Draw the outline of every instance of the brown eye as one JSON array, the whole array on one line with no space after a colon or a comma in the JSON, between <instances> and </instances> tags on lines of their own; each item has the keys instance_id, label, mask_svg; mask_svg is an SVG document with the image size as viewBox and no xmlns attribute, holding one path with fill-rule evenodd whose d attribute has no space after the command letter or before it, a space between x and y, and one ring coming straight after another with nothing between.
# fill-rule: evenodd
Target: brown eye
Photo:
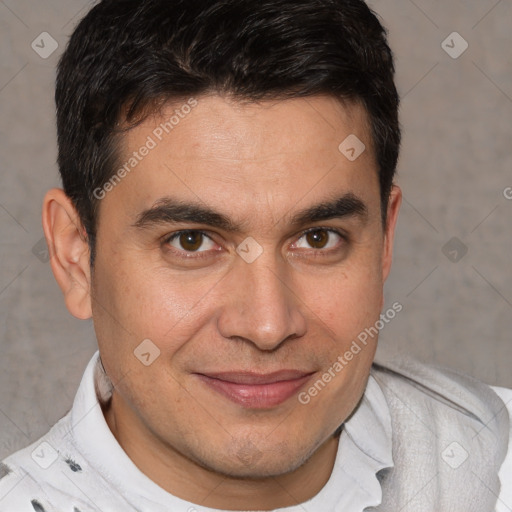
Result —
<instances>
[{"instance_id":1,"label":"brown eye","mask_svg":"<svg viewBox=\"0 0 512 512\"><path fill-rule=\"evenodd\" d=\"M197 251L201 246L203 242L203 237L202 233L198 232L183 232L179 237L179 242L182 248L188 251Z\"/></svg>"},{"instance_id":2,"label":"brown eye","mask_svg":"<svg viewBox=\"0 0 512 512\"><path fill-rule=\"evenodd\" d=\"M345 239L337 230L324 228L317 228L304 232L302 235L294 245L293 249L310 249L317 250L321 252L326 252L331 249L335 249L337 246L341 248Z\"/></svg>"},{"instance_id":3,"label":"brown eye","mask_svg":"<svg viewBox=\"0 0 512 512\"><path fill-rule=\"evenodd\" d=\"M329 240L329 235L327 231L323 230L310 231L312 232L307 233L306 238L307 243L313 248L317 249L321 249L325 247Z\"/></svg>"},{"instance_id":4,"label":"brown eye","mask_svg":"<svg viewBox=\"0 0 512 512\"><path fill-rule=\"evenodd\" d=\"M215 247L213 240L201 231L182 231L174 234L168 238L166 242L175 249L181 252L186 252L190 253L197 252L203 253Z\"/></svg>"}]
</instances>

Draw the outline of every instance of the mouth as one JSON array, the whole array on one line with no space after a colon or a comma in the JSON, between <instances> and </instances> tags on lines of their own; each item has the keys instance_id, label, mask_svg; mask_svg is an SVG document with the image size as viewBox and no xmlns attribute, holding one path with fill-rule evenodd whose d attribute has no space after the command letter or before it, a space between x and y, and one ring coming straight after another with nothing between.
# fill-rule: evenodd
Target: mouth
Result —
<instances>
[{"instance_id":1,"label":"mouth","mask_svg":"<svg viewBox=\"0 0 512 512\"><path fill-rule=\"evenodd\" d=\"M314 372L305 372L294 370L282 370L277 372L262 374L250 372L226 372L202 374L194 373L207 387L235 403L245 408L260 409L268 409L276 406L284 402L294 395L310 378Z\"/></svg>"}]
</instances>

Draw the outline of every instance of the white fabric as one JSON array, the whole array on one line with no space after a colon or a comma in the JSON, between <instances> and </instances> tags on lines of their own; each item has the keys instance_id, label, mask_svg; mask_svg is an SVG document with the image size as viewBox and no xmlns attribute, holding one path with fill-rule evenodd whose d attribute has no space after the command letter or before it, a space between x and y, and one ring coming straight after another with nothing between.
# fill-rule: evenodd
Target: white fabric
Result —
<instances>
[{"instance_id":1,"label":"white fabric","mask_svg":"<svg viewBox=\"0 0 512 512\"><path fill-rule=\"evenodd\" d=\"M496 507L496 512L512 512L512 389L510 389L499 387L493 387L494 390L502 400L507 408L509 413L509 418L511 418L511 422L508 453L500 469L499 476L501 484L501 489L498 501Z\"/></svg>"},{"instance_id":2,"label":"white fabric","mask_svg":"<svg viewBox=\"0 0 512 512\"><path fill-rule=\"evenodd\" d=\"M108 388L102 378L98 350L87 366L70 412L63 418L42 438L4 460L4 466L0 466L0 512L116 512L123 511L158 512L162 511L187 512L197 510L210 512L214 510L182 500L168 493L143 474L127 456L111 432L104 418L99 401L108 398ZM382 492L376 473L381 469L393 466L391 439L391 417L384 396L376 380L370 375L361 405L344 426L333 471L328 482L316 496L301 505L277 509L281 512L362 512L365 508L381 504ZM496 512L512 511L512 441L500 474L502 489ZM512 415L512 390L495 388L507 405ZM8 468L12 471L2 478Z\"/></svg>"}]
</instances>

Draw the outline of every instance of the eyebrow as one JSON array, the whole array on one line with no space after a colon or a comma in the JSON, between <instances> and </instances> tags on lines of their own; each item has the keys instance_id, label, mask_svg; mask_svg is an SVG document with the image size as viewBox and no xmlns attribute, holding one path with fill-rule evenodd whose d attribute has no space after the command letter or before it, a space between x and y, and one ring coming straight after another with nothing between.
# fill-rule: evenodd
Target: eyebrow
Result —
<instances>
[{"instance_id":1,"label":"eyebrow","mask_svg":"<svg viewBox=\"0 0 512 512\"><path fill-rule=\"evenodd\" d=\"M238 233L246 232L247 223L236 223L223 214L200 204L180 201L170 197L165 197L160 199L151 207L141 212L138 216L133 226L140 229L146 229L158 225L183 223L188 222L196 224L202 224L221 229L227 232ZM298 226L337 218L358 217L363 221L367 219L368 213L367 207L363 201L352 193L347 193L340 197L311 206L294 214L290 221L291 225Z\"/></svg>"}]
</instances>

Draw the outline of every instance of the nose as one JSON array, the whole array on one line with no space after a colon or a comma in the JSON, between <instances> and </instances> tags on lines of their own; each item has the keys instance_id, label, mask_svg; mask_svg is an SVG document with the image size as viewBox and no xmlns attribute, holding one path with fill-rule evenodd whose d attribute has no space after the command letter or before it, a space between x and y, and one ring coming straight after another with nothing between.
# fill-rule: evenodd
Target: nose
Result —
<instances>
[{"instance_id":1,"label":"nose","mask_svg":"<svg viewBox=\"0 0 512 512\"><path fill-rule=\"evenodd\" d=\"M230 339L242 339L250 342L263 351L273 351L286 340L303 336L307 328L306 319L302 311L300 295L294 289L287 271L276 264L271 264L267 258L261 257L250 264L240 259L226 278L223 299L223 306L218 321L218 328L223 337Z\"/></svg>"}]
</instances>

